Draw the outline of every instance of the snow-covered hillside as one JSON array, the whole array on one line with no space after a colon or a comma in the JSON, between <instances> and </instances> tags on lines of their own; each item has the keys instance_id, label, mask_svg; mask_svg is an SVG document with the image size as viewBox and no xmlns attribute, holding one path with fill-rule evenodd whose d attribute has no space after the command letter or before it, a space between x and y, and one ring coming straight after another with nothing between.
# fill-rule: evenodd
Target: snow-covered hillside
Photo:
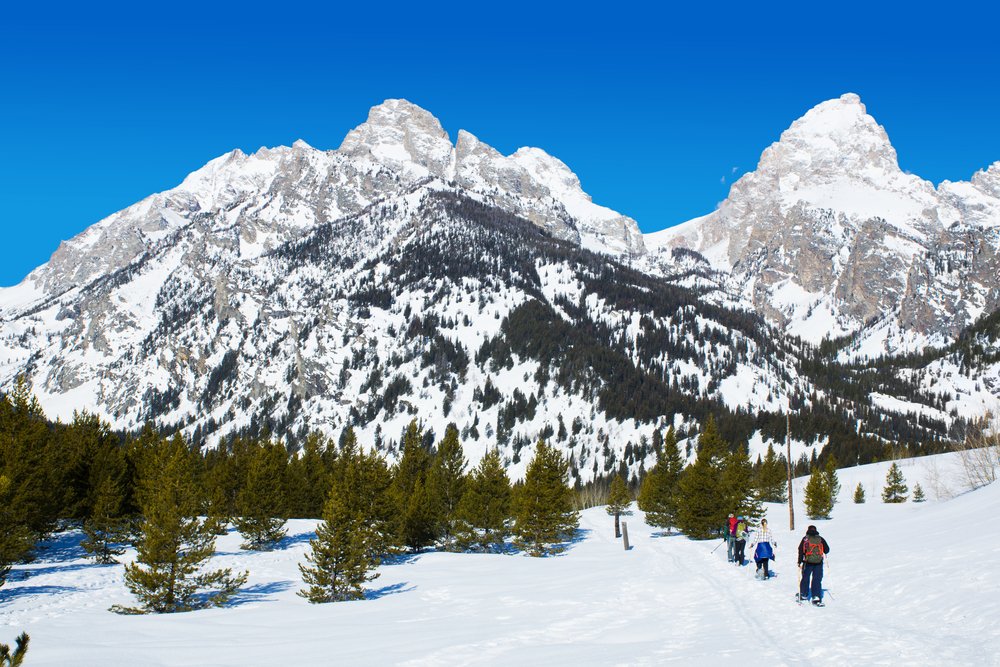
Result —
<instances>
[{"instance_id":1,"label":"snow-covered hillside","mask_svg":"<svg viewBox=\"0 0 1000 667\"><path fill-rule=\"evenodd\" d=\"M828 337L857 335L856 357L918 351L928 345L943 346L964 327L1000 306L1000 161L975 174L969 182L944 182L938 187L901 169L885 129L875 121L857 95L847 94L816 106L794 122L761 156L757 168L734 183L727 198L715 212L647 237L647 246L659 248L648 260L654 266L673 263L668 249L682 246L701 253L720 273L719 281L742 295L757 311L792 334L816 342ZM890 334L870 325L885 320L895 325Z\"/></svg>"},{"instance_id":2,"label":"snow-covered hillside","mask_svg":"<svg viewBox=\"0 0 1000 667\"><path fill-rule=\"evenodd\" d=\"M787 531L787 505L768 505L767 513L778 544L773 580L755 581L751 568L728 565L719 541L698 542L648 529L639 513L626 519L633 549L626 552L613 536L612 519L599 507L583 512L580 537L563 556L540 559L517 555L424 553L382 566L366 601L312 605L295 595L302 585L297 563L302 561L313 524L295 520L282 547L270 553L244 553L237 534L221 537L215 563L251 570L248 586L229 608L159 616L118 616L106 610L113 603L132 603L122 581L122 566L99 566L82 559L75 533L60 535L37 562L17 567L0 595L0 640L7 644L23 629L33 637L27 663L35 666L92 665L131 667L258 664L280 659L299 665L473 665L522 664L633 665L742 663L843 665L852 664L971 665L998 664L1000 599L990 565L1000 556L1000 538L988 525L1000 511L1000 483L963 494L953 454L900 462L911 488L918 481L928 494L928 503L884 505L878 499L888 463L840 470L843 493L830 521L808 521L799 502L796 531ZM808 523L815 523L832 548L824 582L826 608L799 607L792 599L798 585L794 549ZM858 481L866 485L868 503L855 506L849 497Z\"/></svg>"}]
</instances>

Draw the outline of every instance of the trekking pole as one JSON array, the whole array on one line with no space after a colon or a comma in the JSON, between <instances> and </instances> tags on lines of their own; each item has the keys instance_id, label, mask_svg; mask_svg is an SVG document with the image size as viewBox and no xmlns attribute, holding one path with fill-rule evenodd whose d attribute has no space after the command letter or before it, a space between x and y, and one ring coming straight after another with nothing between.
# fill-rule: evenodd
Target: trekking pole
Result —
<instances>
[{"instance_id":1,"label":"trekking pole","mask_svg":"<svg viewBox=\"0 0 1000 667\"><path fill-rule=\"evenodd\" d=\"M722 542L713 549L710 553L713 554L718 548L722 546L722 544L725 544L727 540L724 538Z\"/></svg>"}]
</instances>

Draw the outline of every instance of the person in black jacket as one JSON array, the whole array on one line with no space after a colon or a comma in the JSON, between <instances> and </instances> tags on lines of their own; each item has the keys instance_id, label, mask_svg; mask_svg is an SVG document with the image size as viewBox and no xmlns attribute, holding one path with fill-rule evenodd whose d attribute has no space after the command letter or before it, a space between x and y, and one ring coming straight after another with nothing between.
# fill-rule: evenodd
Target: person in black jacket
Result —
<instances>
[{"instance_id":1,"label":"person in black jacket","mask_svg":"<svg viewBox=\"0 0 1000 667\"><path fill-rule=\"evenodd\" d=\"M823 594L822 588L823 564L830 549L826 540L819 535L818 531L814 525L809 525L806 534L800 543L798 551L798 562L801 572L799 592L799 601L809 601L811 597L813 604L821 607Z\"/></svg>"}]
</instances>

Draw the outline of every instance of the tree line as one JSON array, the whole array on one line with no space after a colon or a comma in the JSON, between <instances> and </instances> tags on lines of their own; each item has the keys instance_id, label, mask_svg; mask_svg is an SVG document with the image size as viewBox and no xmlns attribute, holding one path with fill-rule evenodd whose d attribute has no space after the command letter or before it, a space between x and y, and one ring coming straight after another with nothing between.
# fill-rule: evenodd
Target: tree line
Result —
<instances>
[{"instance_id":1,"label":"tree line","mask_svg":"<svg viewBox=\"0 0 1000 667\"><path fill-rule=\"evenodd\" d=\"M0 394L0 587L14 564L31 558L40 541L58 529L82 527L81 546L99 563L115 563L129 544L136 548L136 560L125 565L125 581L138 604L112 608L119 613L173 612L226 603L246 580L247 572L207 568L218 536L235 527L248 550L274 549L285 538L288 518L320 519L305 562L300 565L305 586L300 593L312 603L361 598L378 565L393 555L431 547L457 551L514 552L543 556L560 552L574 535L578 521L567 458L544 440L537 441L523 480L512 485L498 450L491 450L470 470L454 423L438 442L413 419L401 434L400 459L392 465L379 452L362 446L349 426L336 442L312 433L298 453L269 438L235 438L214 449L197 449L180 434L164 435L148 427L133 435L116 434L96 416L78 413L70 424L50 423L22 381L8 394Z\"/></svg>"}]
</instances>

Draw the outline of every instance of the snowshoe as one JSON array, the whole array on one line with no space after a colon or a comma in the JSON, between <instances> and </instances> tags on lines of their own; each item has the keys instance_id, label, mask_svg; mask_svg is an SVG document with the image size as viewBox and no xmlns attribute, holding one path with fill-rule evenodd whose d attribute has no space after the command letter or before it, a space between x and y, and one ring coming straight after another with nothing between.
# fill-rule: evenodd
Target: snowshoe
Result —
<instances>
[{"instance_id":1,"label":"snowshoe","mask_svg":"<svg viewBox=\"0 0 1000 667\"><path fill-rule=\"evenodd\" d=\"M816 598L812 600L812 602L813 606L817 607L821 607L825 606L824 602L820 599Z\"/></svg>"}]
</instances>

